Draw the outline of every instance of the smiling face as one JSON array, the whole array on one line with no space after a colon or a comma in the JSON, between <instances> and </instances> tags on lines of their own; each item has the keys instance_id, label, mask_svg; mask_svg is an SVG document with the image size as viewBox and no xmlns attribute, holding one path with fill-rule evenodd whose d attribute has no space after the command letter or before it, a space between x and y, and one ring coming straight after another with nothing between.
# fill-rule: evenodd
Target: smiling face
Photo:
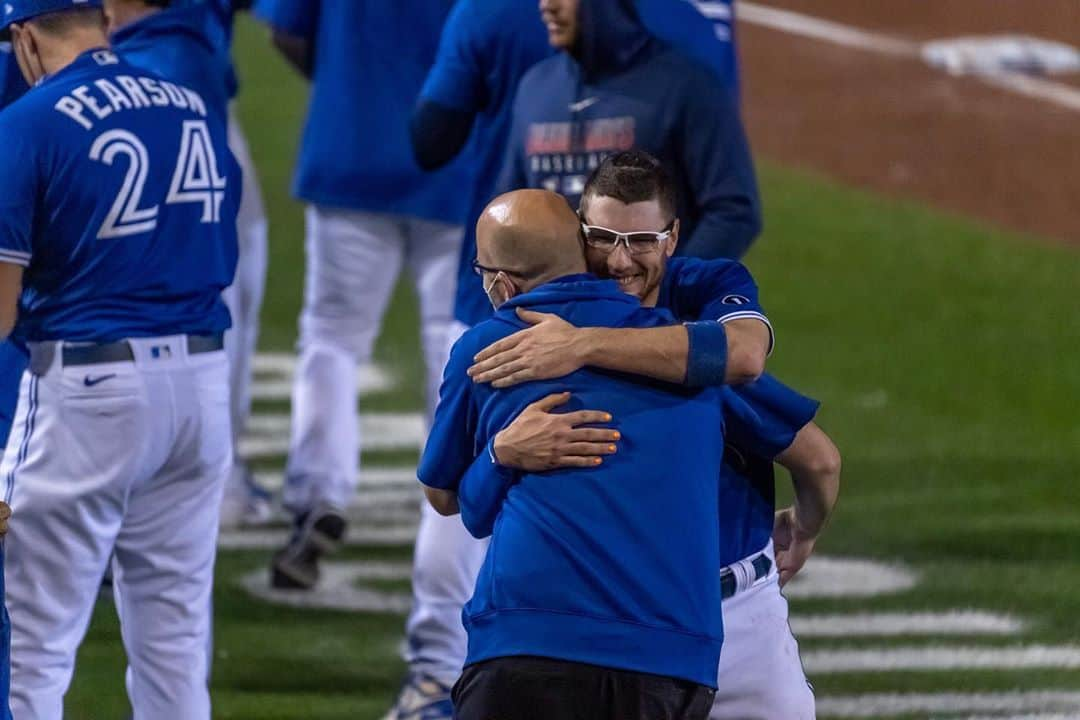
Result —
<instances>
[{"instance_id":1,"label":"smiling face","mask_svg":"<svg viewBox=\"0 0 1080 720\"><path fill-rule=\"evenodd\" d=\"M560 50L570 50L574 45L577 39L579 24L578 20L579 0L540 0L539 7L542 19L548 32L549 45Z\"/></svg>"},{"instance_id":2,"label":"smiling face","mask_svg":"<svg viewBox=\"0 0 1080 720\"><path fill-rule=\"evenodd\" d=\"M586 258L589 271L599 277L617 280L621 289L640 298L643 304L652 306L656 304L668 258L672 256L677 246L679 225L676 219L670 237L658 243L655 249L647 253L631 254L624 243L619 243L612 251L599 250L586 244ZM664 231L671 222L670 214L664 210L659 199L655 199L627 204L609 196L592 196L587 200L585 224L599 226L622 233Z\"/></svg>"}]
</instances>

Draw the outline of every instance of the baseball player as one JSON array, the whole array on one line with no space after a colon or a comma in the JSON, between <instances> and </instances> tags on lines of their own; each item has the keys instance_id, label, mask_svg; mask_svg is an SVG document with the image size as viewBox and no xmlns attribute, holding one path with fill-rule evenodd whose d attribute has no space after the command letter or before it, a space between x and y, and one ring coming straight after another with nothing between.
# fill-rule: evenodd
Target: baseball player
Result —
<instances>
[{"instance_id":1,"label":"baseball player","mask_svg":"<svg viewBox=\"0 0 1080 720\"><path fill-rule=\"evenodd\" d=\"M27 363L27 354L24 347L10 339L0 343L0 445L6 444L17 403L20 379ZM10 720L9 696L10 662L10 623L6 607L3 602L3 548L0 540L0 720ZM0 42L0 111L28 90L8 42ZM0 500L0 538L7 533L10 506Z\"/></svg>"},{"instance_id":2,"label":"baseball player","mask_svg":"<svg viewBox=\"0 0 1080 720\"><path fill-rule=\"evenodd\" d=\"M234 323L226 335L226 348L230 361L235 462L220 513L225 526L266 521L271 515L270 495L256 485L252 473L236 452L250 413L252 366L258 335L258 318L262 302L267 263L267 223L261 190L245 137L234 108L239 85L231 54L234 14L251 6L250 0L116 0L105 7L120 20L111 22L113 44L122 43L128 60L199 89L203 96L223 97L228 104L230 148L242 167L244 184L238 221L239 259L236 278L224 295Z\"/></svg>"},{"instance_id":3,"label":"baseball player","mask_svg":"<svg viewBox=\"0 0 1080 720\"><path fill-rule=\"evenodd\" d=\"M19 382L27 362L26 350L16 342L9 340L0 344L0 444L5 444L9 434L18 397ZM0 111L20 97L28 89L17 63L9 42L0 42Z\"/></svg>"},{"instance_id":4,"label":"baseball player","mask_svg":"<svg viewBox=\"0 0 1080 720\"><path fill-rule=\"evenodd\" d=\"M779 590L804 564L837 499L841 458L830 440L812 421L818 405L765 375L758 381L725 389L725 417L729 446L725 455L721 529L724 599L725 644L718 669L718 691L711 718L813 718L814 702L798 657L798 648L787 621L787 604ZM725 297L718 298L701 281L703 274L720 268L725 263L666 257L674 250L668 237L658 249L654 229L669 221L671 201L658 201L665 195L662 169L635 152L609 158L588 182L582 206L590 270L615 280L646 303L671 309L679 320L695 323L725 315ZM598 456L575 451L578 430L568 426L549 404L530 408L494 438L490 453L478 459L460 485L462 520L477 537L489 534L504 495L517 478L507 467L529 470L592 463ZM503 387L527 380L555 377L595 361L588 350L598 331L576 329L551 316L524 315L523 319L539 323L533 328L479 353L472 377ZM670 380L669 367L639 354L632 356L610 334L603 339L605 367ZM796 504L775 514L774 458L790 471L796 488ZM632 251L634 242L653 242L654 251ZM694 353L719 353L700 342L691 344ZM697 373L687 372L687 383L709 381ZM612 233L626 239L611 247ZM729 306L729 312L737 314L744 305ZM707 358L694 363L709 366Z\"/></svg>"},{"instance_id":5,"label":"baseball player","mask_svg":"<svg viewBox=\"0 0 1080 720\"><path fill-rule=\"evenodd\" d=\"M407 265L418 292L429 411L436 400L440 375L446 358L467 194L462 189L471 186L471 165L466 157L435 174L425 174L416 164L409 146L408 118L425 75L434 58L440 30L453 2L449 0L320 0L264 0L254 10L274 28L275 42L312 81L312 92L294 186L295 193L308 203L305 296L300 322L299 361L293 392L291 437L283 504L296 515L296 531L290 543L273 558L272 579L277 587L311 588L317 580L319 556L339 545L345 530L344 512L357 488L359 437L356 408L356 364L369 362L381 319L403 265Z\"/></svg>"},{"instance_id":6,"label":"baseball player","mask_svg":"<svg viewBox=\"0 0 1080 720\"><path fill-rule=\"evenodd\" d=\"M219 503L231 463L228 369L222 338L230 320L220 292L231 283L236 261L235 217L239 200L239 170L229 151L224 121L197 91L128 64L108 49L100 0L6 0L2 24L11 28L15 53L32 90L0 115L0 135L9 139L9 159L0 170L0 335L16 330L29 346L31 361L22 381L15 428L0 468L17 522L6 540L8 601L12 619L12 710L15 718L60 719L75 660L111 552L116 601L128 663L127 687L135 718L210 718L207 676L212 582Z\"/></svg>"}]
</instances>

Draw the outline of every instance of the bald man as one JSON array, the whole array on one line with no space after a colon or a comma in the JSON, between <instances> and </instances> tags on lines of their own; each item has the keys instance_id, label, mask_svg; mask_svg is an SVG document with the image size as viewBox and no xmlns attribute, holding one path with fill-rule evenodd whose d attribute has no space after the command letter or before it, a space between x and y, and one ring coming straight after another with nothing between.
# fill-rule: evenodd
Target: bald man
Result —
<instances>
[{"instance_id":1,"label":"bald man","mask_svg":"<svg viewBox=\"0 0 1080 720\"><path fill-rule=\"evenodd\" d=\"M589 466L525 474L509 489L472 597L463 614L469 644L465 670L453 691L455 716L464 720L557 720L568 718L675 720L705 718L711 705L722 637L719 581L718 482L723 452L721 402L716 390L697 391L584 368L557 380L526 383L506 390L473 383L466 372L479 350L525 326L515 313L519 308L556 314L579 326L653 329L674 323L667 311L644 308L615 283L586 275L578 220L564 200L551 192L532 190L503 195L488 206L477 225L477 269L496 315L468 331L453 349L446 371L434 424L417 474L431 503L442 514L457 512L457 483L479 452L490 452L493 436L527 408L564 406L564 419L596 456Z\"/></svg>"}]
</instances>

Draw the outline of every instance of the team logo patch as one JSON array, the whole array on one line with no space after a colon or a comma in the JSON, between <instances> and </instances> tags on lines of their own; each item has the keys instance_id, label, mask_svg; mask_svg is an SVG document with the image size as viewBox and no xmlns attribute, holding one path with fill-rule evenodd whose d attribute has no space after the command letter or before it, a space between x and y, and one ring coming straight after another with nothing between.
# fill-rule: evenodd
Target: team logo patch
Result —
<instances>
[{"instance_id":1,"label":"team logo patch","mask_svg":"<svg viewBox=\"0 0 1080 720\"><path fill-rule=\"evenodd\" d=\"M730 294L721 299L722 304L735 305L747 305L751 303L748 297L736 294Z\"/></svg>"}]
</instances>

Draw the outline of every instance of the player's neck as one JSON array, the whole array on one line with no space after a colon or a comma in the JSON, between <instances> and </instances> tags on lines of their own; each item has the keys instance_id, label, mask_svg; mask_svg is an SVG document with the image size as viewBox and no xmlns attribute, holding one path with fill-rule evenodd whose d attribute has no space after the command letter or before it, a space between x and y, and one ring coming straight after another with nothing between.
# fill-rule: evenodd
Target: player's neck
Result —
<instances>
[{"instance_id":1,"label":"player's neck","mask_svg":"<svg viewBox=\"0 0 1080 720\"><path fill-rule=\"evenodd\" d=\"M85 52L92 49L108 47L108 41L103 31L87 29L73 32L51 46L41 56L42 65L47 75L52 75L64 69Z\"/></svg>"}]
</instances>

